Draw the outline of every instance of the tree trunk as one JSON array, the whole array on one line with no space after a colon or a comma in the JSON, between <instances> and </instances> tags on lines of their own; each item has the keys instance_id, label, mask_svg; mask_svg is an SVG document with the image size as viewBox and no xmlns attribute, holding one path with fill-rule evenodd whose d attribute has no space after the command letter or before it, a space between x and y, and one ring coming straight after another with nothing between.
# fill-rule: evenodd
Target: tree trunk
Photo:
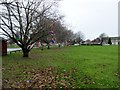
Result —
<instances>
[{"instance_id":1,"label":"tree trunk","mask_svg":"<svg viewBox=\"0 0 120 90\"><path fill-rule=\"evenodd\" d=\"M50 49L49 42L47 45L47 49Z\"/></svg>"},{"instance_id":2,"label":"tree trunk","mask_svg":"<svg viewBox=\"0 0 120 90\"><path fill-rule=\"evenodd\" d=\"M60 43L58 46L60 47Z\"/></svg>"},{"instance_id":3,"label":"tree trunk","mask_svg":"<svg viewBox=\"0 0 120 90\"><path fill-rule=\"evenodd\" d=\"M50 46L48 45L47 49L50 49Z\"/></svg>"},{"instance_id":4,"label":"tree trunk","mask_svg":"<svg viewBox=\"0 0 120 90\"><path fill-rule=\"evenodd\" d=\"M23 57L29 57L29 50L24 49L22 50L23 52Z\"/></svg>"},{"instance_id":5,"label":"tree trunk","mask_svg":"<svg viewBox=\"0 0 120 90\"><path fill-rule=\"evenodd\" d=\"M43 50L43 44L41 42L41 50Z\"/></svg>"},{"instance_id":6,"label":"tree trunk","mask_svg":"<svg viewBox=\"0 0 120 90\"><path fill-rule=\"evenodd\" d=\"M43 44L41 47L41 50L43 50Z\"/></svg>"},{"instance_id":7,"label":"tree trunk","mask_svg":"<svg viewBox=\"0 0 120 90\"><path fill-rule=\"evenodd\" d=\"M80 47L80 43L79 41L79 45Z\"/></svg>"},{"instance_id":8,"label":"tree trunk","mask_svg":"<svg viewBox=\"0 0 120 90\"><path fill-rule=\"evenodd\" d=\"M101 46L103 46L103 39L101 37Z\"/></svg>"}]
</instances>

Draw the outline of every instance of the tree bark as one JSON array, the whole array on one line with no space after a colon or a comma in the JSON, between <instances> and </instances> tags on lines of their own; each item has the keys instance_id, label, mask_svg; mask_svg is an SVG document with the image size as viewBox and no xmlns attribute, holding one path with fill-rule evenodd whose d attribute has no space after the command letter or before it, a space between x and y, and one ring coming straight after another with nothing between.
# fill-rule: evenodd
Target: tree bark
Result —
<instances>
[{"instance_id":1,"label":"tree bark","mask_svg":"<svg viewBox=\"0 0 120 90\"><path fill-rule=\"evenodd\" d=\"M50 46L48 45L47 49L50 49Z\"/></svg>"},{"instance_id":2,"label":"tree bark","mask_svg":"<svg viewBox=\"0 0 120 90\"><path fill-rule=\"evenodd\" d=\"M60 45L59 43L58 47L62 46Z\"/></svg>"},{"instance_id":3,"label":"tree bark","mask_svg":"<svg viewBox=\"0 0 120 90\"><path fill-rule=\"evenodd\" d=\"M41 50L43 50L43 44L41 42Z\"/></svg>"},{"instance_id":4,"label":"tree bark","mask_svg":"<svg viewBox=\"0 0 120 90\"><path fill-rule=\"evenodd\" d=\"M29 50L24 49L22 50L23 52L23 57L29 57Z\"/></svg>"}]
</instances>

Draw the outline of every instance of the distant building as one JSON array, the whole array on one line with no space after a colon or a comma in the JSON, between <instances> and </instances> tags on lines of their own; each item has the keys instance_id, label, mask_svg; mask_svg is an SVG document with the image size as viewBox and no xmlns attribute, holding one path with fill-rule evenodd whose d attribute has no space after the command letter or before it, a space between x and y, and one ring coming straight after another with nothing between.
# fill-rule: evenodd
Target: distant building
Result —
<instances>
[{"instance_id":1,"label":"distant building","mask_svg":"<svg viewBox=\"0 0 120 90\"><path fill-rule=\"evenodd\" d=\"M92 39L91 44L101 44L101 39L99 38L97 38L93 40Z\"/></svg>"},{"instance_id":2,"label":"distant building","mask_svg":"<svg viewBox=\"0 0 120 90\"><path fill-rule=\"evenodd\" d=\"M116 45L120 44L120 37L103 37L101 38L97 38L91 41L90 44L93 45L99 45L97 44L107 45L109 40L110 39L112 43L112 45Z\"/></svg>"},{"instance_id":3,"label":"distant building","mask_svg":"<svg viewBox=\"0 0 120 90\"><path fill-rule=\"evenodd\" d=\"M91 45L91 42L88 38L86 41L82 41L82 44L80 45Z\"/></svg>"},{"instance_id":4,"label":"distant building","mask_svg":"<svg viewBox=\"0 0 120 90\"><path fill-rule=\"evenodd\" d=\"M116 45L120 44L120 37L107 37L103 37L102 40L103 40L102 44L105 45L103 44L108 44L108 42L109 38L111 38L112 45Z\"/></svg>"}]
</instances>

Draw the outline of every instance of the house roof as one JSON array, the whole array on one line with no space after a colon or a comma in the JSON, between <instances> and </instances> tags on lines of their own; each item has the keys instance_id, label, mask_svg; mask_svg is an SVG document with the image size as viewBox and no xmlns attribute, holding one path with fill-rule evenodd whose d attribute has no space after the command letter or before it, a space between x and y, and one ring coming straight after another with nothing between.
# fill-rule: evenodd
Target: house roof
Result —
<instances>
[{"instance_id":1,"label":"house roof","mask_svg":"<svg viewBox=\"0 0 120 90\"><path fill-rule=\"evenodd\" d=\"M120 37L103 37L103 39L107 39L111 38L111 40L119 40L120 38Z\"/></svg>"}]
</instances>

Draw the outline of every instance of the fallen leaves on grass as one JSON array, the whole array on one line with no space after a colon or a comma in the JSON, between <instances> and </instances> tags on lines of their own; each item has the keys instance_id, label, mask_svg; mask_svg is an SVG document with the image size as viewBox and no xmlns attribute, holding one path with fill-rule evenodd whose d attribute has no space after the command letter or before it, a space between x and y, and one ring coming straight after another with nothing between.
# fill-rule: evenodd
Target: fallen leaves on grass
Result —
<instances>
[{"instance_id":1,"label":"fallen leaves on grass","mask_svg":"<svg viewBox=\"0 0 120 90\"><path fill-rule=\"evenodd\" d=\"M6 87L7 83L9 87L16 88L39 88L43 90L44 89L54 89L59 88L70 89L79 88L78 84L76 83L79 83L76 81L80 80L81 84L86 84L84 85L91 84L96 84L96 82L92 80L93 79L89 76L85 75L83 77L79 77L79 74L77 70L75 69L67 70L63 68L57 67L58 68L54 67L49 67L41 70L40 68L39 70L33 69L30 71L25 71L22 73L26 75L22 77L24 78L18 79L20 80L15 80L11 81L8 79L3 79L3 86L5 85ZM19 78L17 75L16 78ZM28 77L29 76L31 77Z\"/></svg>"},{"instance_id":2,"label":"fallen leaves on grass","mask_svg":"<svg viewBox=\"0 0 120 90\"><path fill-rule=\"evenodd\" d=\"M67 71L64 69L57 68L53 67L48 67L48 68L41 70L34 70L34 69L30 72L27 74L31 74L32 77L28 79L23 81L19 81L12 83L10 87L15 88L38 88L42 89L51 88L72 88L70 87L74 88L76 84L74 73L75 75L76 71L75 69L70 69L72 70ZM7 82L5 83L9 84L9 81L5 81L4 83ZM26 73L28 72L24 72L22 73Z\"/></svg>"},{"instance_id":3,"label":"fallen leaves on grass","mask_svg":"<svg viewBox=\"0 0 120 90\"><path fill-rule=\"evenodd\" d=\"M89 76L85 75L81 80L82 83L85 84L95 84L95 82L91 80L93 79Z\"/></svg>"}]
</instances>

